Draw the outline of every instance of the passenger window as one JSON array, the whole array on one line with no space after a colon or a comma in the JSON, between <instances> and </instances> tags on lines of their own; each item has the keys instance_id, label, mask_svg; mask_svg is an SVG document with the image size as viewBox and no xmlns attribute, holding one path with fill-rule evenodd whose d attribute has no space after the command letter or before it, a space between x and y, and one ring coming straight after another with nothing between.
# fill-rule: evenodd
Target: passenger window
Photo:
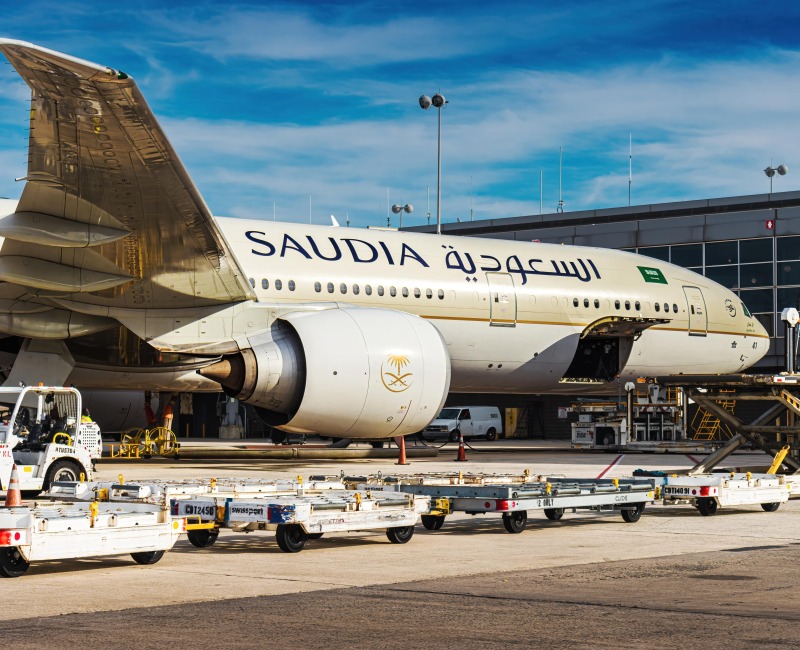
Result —
<instances>
[{"instance_id":1,"label":"passenger window","mask_svg":"<svg viewBox=\"0 0 800 650\"><path fill-rule=\"evenodd\" d=\"M466 420L470 419L470 412L467 408L460 413L459 420Z\"/></svg>"},{"instance_id":2,"label":"passenger window","mask_svg":"<svg viewBox=\"0 0 800 650\"><path fill-rule=\"evenodd\" d=\"M365 294L369 296L370 295L372 294L372 289L371 285L365 285Z\"/></svg>"},{"instance_id":3,"label":"passenger window","mask_svg":"<svg viewBox=\"0 0 800 650\"><path fill-rule=\"evenodd\" d=\"M327 285L327 289L328 293L334 293L334 284L330 282Z\"/></svg>"},{"instance_id":4,"label":"passenger window","mask_svg":"<svg viewBox=\"0 0 800 650\"><path fill-rule=\"evenodd\" d=\"M630 303L629 301L625 301L625 308L626 310L630 310Z\"/></svg>"},{"instance_id":5,"label":"passenger window","mask_svg":"<svg viewBox=\"0 0 800 650\"><path fill-rule=\"evenodd\" d=\"M280 279L276 279L274 285L276 290L281 290L282 288L282 282Z\"/></svg>"},{"instance_id":6,"label":"passenger window","mask_svg":"<svg viewBox=\"0 0 800 650\"><path fill-rule=\"evenodd\" d=\"M428 299L432 299L432 291L429 287L427 290L426 288L426 298Z\"/></svg>"},{"instance_id":7,"label":"passenger window","mask_svg":"<svg viewBox=\"0 0 800 650\"><path fill-rule=\"evenodd\" d=\"M674 313L678 313L678 308L677 304L673 304L672 307L673 307L673 311Z\"/></svg>"},{"instance_id":8,"label":"passenger window","mask_svg":"<svg viewBox=\"0 0 800 650\"><path fill-rule=\"evenodd\" d=\"M664 303L664 311L667 313L669 313L670 309L669 310L669 305L668 303Z\"/></svg>"},{"instance_id":9,"label":"passenger window","mask_svg":"<svg viewBox=\"0 0 800 650\"><path fill-rule=\"evenodd\" d=\"M590 299L586 298L584 300L584 308L589 308L590 304L589 300Z\"/></svg>"},{"instance_id":10,"label":"passenger window","mask_svg":"<svg viewBox=\"0 0 800 650\"><path fill-rule=\"evenodd\" d=\"M396 289L393 285L391 288L390 286L390 296L392 297L396 297L397 293Z\"/></svg>"},{"instance_id":11,"label":"passenger window","mask_svg":"<svg viewBox=\"0 0 800 650\"><path fill-rule=\"evenodd\" d=\"M315 282L314 289L315 287L315 292L320 293L321 291L321 283L319 282Z\"/></svg>"},{"instance_id":12,"label":"passenger window","mask_svg":"<svg viewBox=\"0 0 800 650\"><path fill-rule=\"evenodd\" d=\"M616 300L614 304L615 305L615 309L618 310L620 309L620 301L618 300Z\"/></svg>"},{"instance_id":13,"label":"passenger window","mask_svg":"<svg viewBox=\"0 0 800 650\"><path fill-rule=\"evenodd\" d=\"M574 298L573 301L573 305L576 309L579 305L579 300L576 298Z\"/></svg>"},{"instance_id":14,"label":"passenger window","mask_svg":"<svg viewBox=\"0 0 800 650\"><path fill-rule=\"evenodd\" d=\"M360 289L358 284L354 284L352 290L354 295L358 295L360 293Z\"/></svg>"},{"instance_id":15,"label":"passenger window","mask_svg":"<svg viewBox=\"0 0 800 650\"><path fill-rule=\"evenodd\" d=\"M384 287L381 285L380 284L377 288L377 292L379 296L383 296L384 294Z\"/></svg>"},{"instance_id":16,"label":"passenger window","mask_svg":"<svg viewBox=\"0 0 800 650\"><path fill-rule=\"evenodd\" d=\"M287 284L289 291L295 291L296 286L295 281L291 280Z\"/></svg>"},{"instance_id":17,"label":"passenger window","mask_svg":"<svg viewBox=\"0 0 800 650\"><path fill-rule=\"evenodd\" d=\"M347 294L347 287L346 283L341 283L340 286L340 293L344 295L345 294Z\"/></svg>"},{"instance_id":18,"label":"passenger window","mask_svg":"<svg viewBox=\"0 0 800 650\"><path fill-rule=\"evenodd\" d=\"M655 310L656 312L660 312L660 305L659 303L655 303Z\"/></svg>"},{"instance_id":19,"label":"passenger window","mask_svg":"<svg viewBox=\"0 0 800 650\"><path fill-rule=\"evenodd\" d=\"M420 298L421 296L421 292L419 288L415 288L414 291L414 297L416 298Z\"/></svg>"},{"instance_id":20,"label":"passenger window","mask_svg":"<svg viewBox=\"0 0 800 650\"><path fill-rule=\"evenodd\" d=\"M439 290L438 291L438 299L443 300L445 295L443 290L441 289Z\"/></svg>"},{"instance_id":21,"label":"passenger window","mask_svg":"<svg viewBox=\"0 0 800 650\"><path fill-rule=\"evenodd\" d=\"M262 279L261 283L262 289L266 289L265 290L269 288L269 283L267 279Z\"/></svg>"},{"instance_id":22,"label":"passenger window","mask_svg":"<svg viewBox=\"0 0 800 650\"><path fill-rule=\"evenodd\" d=\"M600 307L600 303L599 299L595 299L594 302L594 307L597 309L601 308Z\"/></svg>"},{"instance_id":23,"label":"passenger window","mask_svg":"<svg viewBox=\"0 0 800 650\"><path fill-rule=\"evenodd\" d=\"M249 282L252 288L256 287L255 286L255 282L254 278L251 278L250 277Z\"/></svg>"},{"instance_id":24,"label":"passenger window","mask_svg":"<svg viewBox=\"0 0 800 650\"><path fill-rule=\"evenodd\" d=\"M405 287L403 287L402 290L402 296L404 297L408 297L409 295L409 290Z\"/></svg>"}]
</instances>

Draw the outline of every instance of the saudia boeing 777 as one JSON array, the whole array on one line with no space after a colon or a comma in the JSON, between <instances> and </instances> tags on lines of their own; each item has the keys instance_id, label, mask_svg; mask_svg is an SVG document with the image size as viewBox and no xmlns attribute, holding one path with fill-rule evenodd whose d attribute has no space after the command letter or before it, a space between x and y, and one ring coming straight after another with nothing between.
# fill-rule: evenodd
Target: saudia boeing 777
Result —
<instances>
[{"instance_id":1,"label":"saudia boeing 777","mask_svg":"<svg viewBox=\"0 0 800 650\"><path fill-rule=\"evenodd\" d=\"M0 40L0 49L32 90L28 168L21 197L0 217L0 332L23 339L9 381L67 381L83 387L224 391L256 406L265 420L290 432L314 431L344 437L391 437L419 431L435 417L449 392L541 393L610 392L621 381L643 375L740 372L768 351L769 336L734 293L693 272L643 256L604 249L293 224L213 217L131 77L120 71L18 41Z\"/></svg>"}]
</instances>

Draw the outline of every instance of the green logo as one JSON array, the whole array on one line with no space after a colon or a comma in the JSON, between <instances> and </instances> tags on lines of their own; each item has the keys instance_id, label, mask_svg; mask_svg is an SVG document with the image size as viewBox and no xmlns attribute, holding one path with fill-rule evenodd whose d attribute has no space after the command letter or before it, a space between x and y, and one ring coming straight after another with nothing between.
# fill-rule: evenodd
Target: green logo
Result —
<instances>
[{"instance_id":1,"label":"green logo","mask_svg":"<svg viewBox=\"0 0 800 650\"><path fill-rule=\"evenodd\" d=\"M638 266L639 271L646 282L652 283L669 284L660 270L655 268Z\"/></svg>"}]
</instances>

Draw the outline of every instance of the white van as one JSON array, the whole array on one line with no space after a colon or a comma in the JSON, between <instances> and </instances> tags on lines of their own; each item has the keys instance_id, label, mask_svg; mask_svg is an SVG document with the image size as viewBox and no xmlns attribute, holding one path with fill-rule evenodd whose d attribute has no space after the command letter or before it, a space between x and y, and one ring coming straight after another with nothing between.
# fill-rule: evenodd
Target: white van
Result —
<instances>
[{"instance_id":1,"label":"white van","mask_svg":"<svg viewBox=\"0 0 800 650\"><path fill-rule=\"evenodd\" d=\"M452 441L458 441L460 432L465 439L482 436L489 440L494 440L503 433L502 420L498 407L474 406L469 407L446 407L440 413L420 434L424 440L430 440L445 437Z\"/></svg>"}]
</instances>

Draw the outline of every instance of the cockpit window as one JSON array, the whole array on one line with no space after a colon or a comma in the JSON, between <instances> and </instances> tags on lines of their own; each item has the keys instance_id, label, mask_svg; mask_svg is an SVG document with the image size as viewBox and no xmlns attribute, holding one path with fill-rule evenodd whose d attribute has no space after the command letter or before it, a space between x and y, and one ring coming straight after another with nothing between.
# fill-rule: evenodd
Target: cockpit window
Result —
<instances>
[{"instance_id":1,"label":"cockpit window","mask_svg":"<svg viewBox=\"0 0 800 650\"><path fill-rule=\"evenodd\" d=\"M744 303L741 303L742 308L746 317L751 318L752 318L752 315Z\"/></svg>"}]
</instances>

